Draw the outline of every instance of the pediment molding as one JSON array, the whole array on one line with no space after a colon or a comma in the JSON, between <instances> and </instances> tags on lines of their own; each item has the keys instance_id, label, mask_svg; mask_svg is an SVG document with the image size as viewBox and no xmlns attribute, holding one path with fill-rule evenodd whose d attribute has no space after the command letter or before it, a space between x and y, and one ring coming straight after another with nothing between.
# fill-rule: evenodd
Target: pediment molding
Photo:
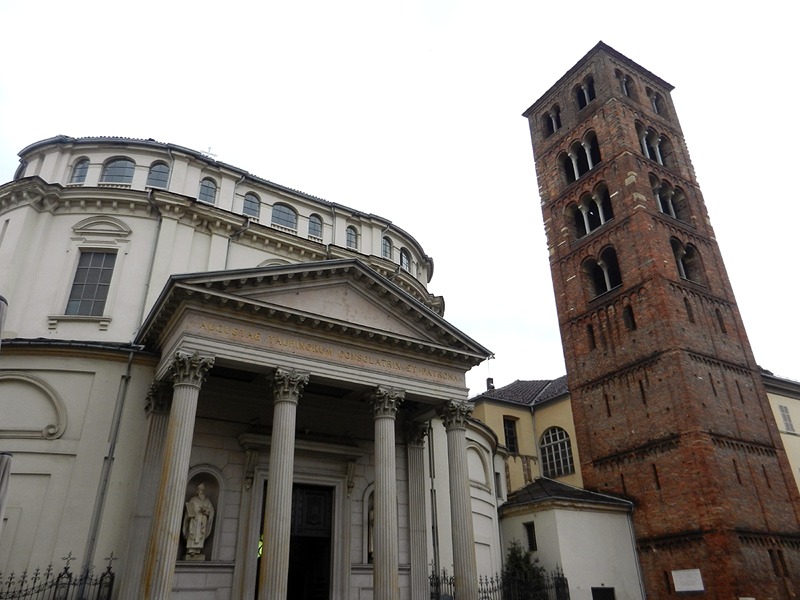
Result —
<instances>
[{"instance_id":1,"label":"pediment molding","mask_svg":"<svg viewBox=\"0 0 800 600\"><path fill-rule=\"evenodd\" d=\"M158 350L162 336L175 316L193 305L235 318L262 324L279 323L281 327L368 343L385 345L410 353L442 357L472 365L482 362L491 353L406 292L358 260L339 260L223 272L177 276L171 278L137 336L137 342ZM337 306L335 297L329 306L320 308L315 302L322 300L325 294L346 294L357 305L349 314L344 306L338 316L331 308ZM309 310L304 301L308 299L314 310Z\"/></svg>"}]
</instances>

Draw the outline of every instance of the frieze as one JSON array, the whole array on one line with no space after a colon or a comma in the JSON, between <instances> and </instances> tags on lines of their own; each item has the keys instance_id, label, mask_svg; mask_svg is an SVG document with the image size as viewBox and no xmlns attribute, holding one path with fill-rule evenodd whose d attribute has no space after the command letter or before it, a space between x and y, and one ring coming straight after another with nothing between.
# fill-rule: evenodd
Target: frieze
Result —
<instances>
[{"instance_id":1,"label":"frieze","mask_svg":"<svg viewBox=\"0 0 800 600\"><path fill-rule=\"evenodd\" d=\"M278 352L321 359L342 364L359 367L365 367L384 372L429 381L440 382L455 385L463 385L463 374L459 371L431 367L367 349L355 350L335 343L316 340L299 335L272 331L265 328L234 324L226 320L198 315L189 315L185 322L186 330L216 339L241 343Z\"/></svg>"}]
</instances>

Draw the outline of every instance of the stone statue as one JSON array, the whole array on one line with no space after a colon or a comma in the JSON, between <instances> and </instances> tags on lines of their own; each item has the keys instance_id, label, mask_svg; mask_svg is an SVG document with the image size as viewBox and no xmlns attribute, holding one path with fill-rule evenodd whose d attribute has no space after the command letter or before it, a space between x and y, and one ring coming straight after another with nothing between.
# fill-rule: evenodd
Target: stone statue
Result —
<instances>
[{"instance_id":1,"label":"stone statue","mask_svg":"<svg viewBox=\"0 0 800 600\"><path fill-rule=\"evenodd\" d=\"M211 533L215 511L212 503L205 495L205 484L201 483L197 487L197 493L186 504L186 512L183 523L182 531L186 541L186 551L185 560L205 560L203 549L206 540Z\"/></svg>"}]
</instances>

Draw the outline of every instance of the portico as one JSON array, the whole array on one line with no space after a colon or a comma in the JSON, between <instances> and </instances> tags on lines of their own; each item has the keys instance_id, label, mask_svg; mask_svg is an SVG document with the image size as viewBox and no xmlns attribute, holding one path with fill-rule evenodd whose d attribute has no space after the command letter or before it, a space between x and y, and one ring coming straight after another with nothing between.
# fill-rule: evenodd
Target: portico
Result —
<instances>
[{"instance_id":1,"label":"portico","mask_svg":"<svg viewBox=\"0 0 800 600\"><path fill-rule=\"evenodd\" d=\"M374 599L398 600L416 597L427 579L429 560L424 507L431 502L431 488L420 465L426 423L440 417L446 426L446 449L454 516L460 526L451 528L454 569L470 599L470 581L477 581L471 519L464 420L469 413L463 374L491 354L431 310L358 261L348 260L171 277L136 340L161 355L155 380L172 382L173 389L167 427L151 427L152 464L158 464L159 484L154 498L150 528L132 534L149 538L140 569L141 579L125 587L151 599L190 597L184 582L228 578L234 598L356 598L370 590ZM201 562L183 562L179 530L185 502L201 481L216 506L216 520ZM300 564L309 561L329 566L326 582L303 573ZM301 547L306 554L304 561L292 560Z\"/></svg>"}]
</instances>

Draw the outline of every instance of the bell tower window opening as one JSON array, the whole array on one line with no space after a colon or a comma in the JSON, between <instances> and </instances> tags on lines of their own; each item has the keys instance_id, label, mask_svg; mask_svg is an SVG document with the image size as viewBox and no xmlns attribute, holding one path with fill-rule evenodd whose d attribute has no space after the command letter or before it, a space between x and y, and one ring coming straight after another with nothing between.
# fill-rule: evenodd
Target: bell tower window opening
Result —
<instances>
[{"instance_id":1,"label":"bell tower window opening","mask_svg":"<svg viewBox=\"0 0 800 600\"><path fill-rule=\"evenodd\" d=\"M591 194L587 193L582 196L578 205L571 205L568 210L568 219L572 221L574 239L579 239L597 229L614 217L609 193L605 184L599 184Z\"/></svg>"},{"instance_id":2,"label":"bell tower window opening","mask_svg":"<svg viewBox=\"0 0 800 600\"><path fill-rule=\"evenodd\" d=\"M601 295L617 287L621 286L622 282L617 256L613 247L609 247L602 251L598 259L588 259L584 264L584 270L588 278L589 287L592 299Z\"/></svg>"},{"instance_id":3,"label":"bell tower window opening","mask_svg":"<svg viewBox=\"0 0 800 600\"><path fill-rule=\"evenodd\" d=\"M562 125L561 123L560 110L559 105L554 105L551 110L545 113L542 117L543 132L545 137L548 137L560 129Z\"/></svg>"},{"instance_id":4,"label":"bell tower window opening","mask_svg":"<svg viewBox=\"0 0 800 600\"><path fill-rule=\"evenodd\" d=\"M583 82L574 88L574 93L580 111L587 106L591 101L595 99L594 77L588 76Z\"/></svg>"},{"instance_id":5,"label":"bell tower window opening","mask_svg":"<svg viewBox=\"0 0 800 600\"><path fill-rule=\"evenodd\" d=\"M595 168L602 160L599 145L596 134L591 130L583 136L582 140L573 142L568 151L561 155L560 159L567 184L572 183L588 172Z\"/></svg>"},{"instance_id":6,"label":"bell tower window opening","mask_svg":"<svg viewBox=\"0 0 800 600\"><path fill-rule=\"evenodd\" d=\"M699 254L693 244L685 245L674 237L670 241L678 272L681 278L701 284L703 283L701 260Z\"/></svg>"}]
</instances>

